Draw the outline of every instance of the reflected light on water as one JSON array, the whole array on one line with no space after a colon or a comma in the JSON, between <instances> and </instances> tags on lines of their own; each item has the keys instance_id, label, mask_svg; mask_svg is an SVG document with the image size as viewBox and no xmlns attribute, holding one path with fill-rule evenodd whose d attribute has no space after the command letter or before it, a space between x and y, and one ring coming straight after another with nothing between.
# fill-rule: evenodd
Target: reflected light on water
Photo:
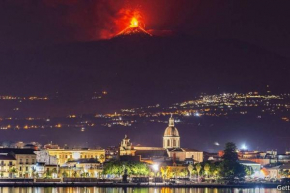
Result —
<instances>
[{"instance_id":1,"label":"reflected light on water","mask_svg":"<svg viewBox=\"0 0 290 193\"><path fill-rule=\"evenodd\" d=\"M0 187L0 193L274 193L278 191L275 189L269 189L257 188L247 189L225 188L219 188L221 189L213 188L170 188L166 187L162 188L123 188L109 187L105 188L95 187L49 187L46 188L38 187L31 188L33 187L24 188L20 187Z\"/></svg>"}]
</instances>

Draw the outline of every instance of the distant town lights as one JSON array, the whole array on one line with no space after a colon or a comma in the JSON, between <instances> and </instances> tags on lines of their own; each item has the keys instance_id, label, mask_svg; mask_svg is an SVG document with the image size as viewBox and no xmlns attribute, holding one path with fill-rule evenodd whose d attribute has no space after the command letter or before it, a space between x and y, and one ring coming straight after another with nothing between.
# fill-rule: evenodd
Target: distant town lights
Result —
<instances>
[{"instance_id":1,"label":"distant town lights","mask_svg":"<svg viewBox=\"0 0 290 193\"><path fill-rule=\"evenodd\" d=\"M197 112L193 114L195 115L194 116L200 117L199 116L201 115Z\"/></svg>"}]
</instances>

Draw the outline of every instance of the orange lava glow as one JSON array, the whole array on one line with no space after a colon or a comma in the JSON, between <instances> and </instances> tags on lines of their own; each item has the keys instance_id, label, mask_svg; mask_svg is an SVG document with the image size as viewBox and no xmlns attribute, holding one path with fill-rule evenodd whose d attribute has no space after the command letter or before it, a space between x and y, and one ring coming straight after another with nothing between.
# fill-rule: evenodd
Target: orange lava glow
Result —
<instances>
[{"instance_id":1,"label":"orange lava glow","mask_svg":"<svg viewBox=\"0 0 290 193\"><path fill-rule=\"evenodd\" d=\"M134 17L133 17L130 23L130 27L138 27L138 23L139 23L137 19Z\"/></svg>"},{"instance_id":2,"label":"orange lava glow","mask_svg":"<svg viewBox=\"0 0 290 193\"><path fill-rule=\"evenodd\" d=\"M144 30L145 28L145 22L142 14L139 10L135 9L123 8L118 11L118 12L104 27L104 28L99 32L101 39L108 39L113 37L117 34L121 33L125 29L132 28L139 28Z\"/></svg>"}]
</instances>

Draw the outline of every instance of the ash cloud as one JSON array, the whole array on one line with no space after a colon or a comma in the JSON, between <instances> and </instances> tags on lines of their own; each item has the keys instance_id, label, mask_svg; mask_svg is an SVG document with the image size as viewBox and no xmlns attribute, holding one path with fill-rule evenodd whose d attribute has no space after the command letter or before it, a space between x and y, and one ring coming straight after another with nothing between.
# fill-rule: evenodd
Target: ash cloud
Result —
<instances>
[{"instance_id":1,"label":"ash cloud","mask_svg":"<svg viewBox=\"0 0 290 193\"><path fill-rule=\"evenodd\" d=\"M0 2L1 29L0 32L0 40L10 46L21 47L21 45L29 45L40 44L46 42L83 41L88 41L109 38L120 30L123 24L133 12L129 9L125 1L121 0L117 1L109 0L97 0L93 1L73 0L47 0L35 1L31 0L15 1L9 0Z\"/></svg>"},{"instance_id":2,"label":"ash cloud","mask_svg":"<svg viewBox=\"0 0 290 193\"><path fill-rule=\"evenodd\" d=\"M174 32L174 34L187 34L193 36L202 37L206 39L235 39L251 43L273 51L288 57L289 43L289 26L285 22L285 18L289 18L289 12L286 6L282 3L277 2L273 3L265 3L265 1L260 0L248 2L244 0L239 0L227 3L221 0L217 0L211 2L199 0L184 0L180 1L172 0L148 0L146 1L136 0L47 0L2 0L0 3L0 42L1 40L0 52L11 48L15 48L19 49L31 46L62 42L79 41L90 41L107 38L111 37L120 31L129 24L129 18L140 10L145 16L140 18L147 24L146 29L151 29L150 33L154 34L167 36Z\"/></svg>"}]
</instances>

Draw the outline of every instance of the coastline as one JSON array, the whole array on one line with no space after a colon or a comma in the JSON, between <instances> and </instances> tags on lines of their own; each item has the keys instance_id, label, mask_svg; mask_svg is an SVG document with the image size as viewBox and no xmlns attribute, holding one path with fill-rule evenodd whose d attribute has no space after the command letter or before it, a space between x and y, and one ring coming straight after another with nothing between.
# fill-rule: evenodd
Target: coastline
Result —
<instances>
[{"instance_id":1,"label":"coastline","mask_svg":"<svg viewBox=\"0 0 290 193\"><path fill-rule=\"evenodd\" d=\"M231 185L225 184L177 184L171 185L162 183L158 184L148 184L124 183L107 183L85 182L34 182L0 182L0 187L117 187L121 188L148 187L154 187L163 188L163 187L170 188L274 188L276 189L279 184L270 184L265 183L259 184L229 184Z\"/></svg>"}]
</instances>

